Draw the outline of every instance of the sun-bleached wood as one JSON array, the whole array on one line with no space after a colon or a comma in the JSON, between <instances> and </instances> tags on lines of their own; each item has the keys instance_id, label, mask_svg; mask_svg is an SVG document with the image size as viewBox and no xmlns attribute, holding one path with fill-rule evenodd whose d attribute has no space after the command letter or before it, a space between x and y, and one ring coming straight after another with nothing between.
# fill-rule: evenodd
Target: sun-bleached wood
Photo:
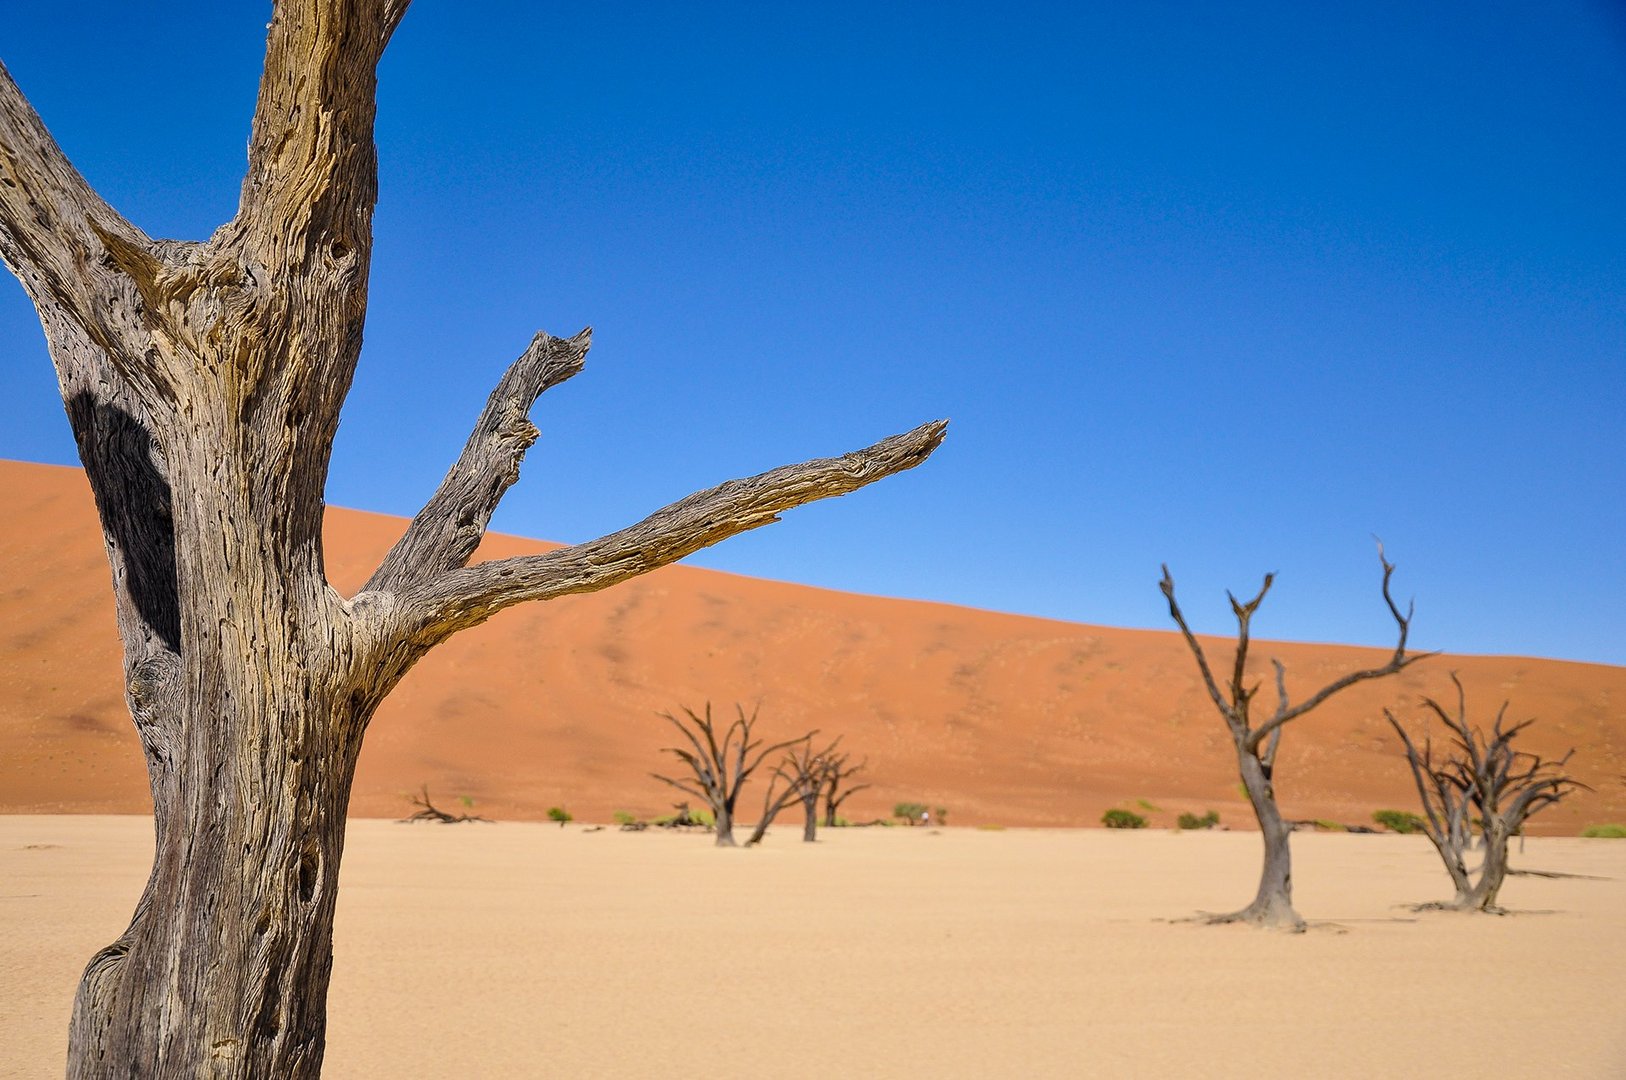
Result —
<instances>
[{"instance_id":1,"label":"sun-bleached wood","mask_svg":"<svg viewBox=\"0 0 1626 1080\"><path fill-rule=\"evenodd\" d=\"M1378 551L1382 570L1382 597L1397 627L1398 640L1388 662L1378 667L1357 670L1331 682L1296 705L1290 699L1283 664L1272 658L1277 696L1277 709L1256 726L1250 709L1260 684L1247 685L1245 679L1253 616L1274 582L1274 574L1266 574L1259 592L1245 604L1226 592L1239 629L1231 674L1223 690L1216 680L1202 646L1191 630L1175 598L1175 584L1165 564L1160 585L1171 614L1199 668L1206 691L1228 727L1237 757L1239 774L1261 830L1264 846L1264 863L1255 900L1237 912L1207 917L1212 923L1241 922L1302 932L1306 925L1293 907L1289 838L1292 826L1283 820L1275 796L1274 769L1284 725L1308 713L1335 694L1360 682L1392 675L1434 653L1406 654L1412 612L1401 613L1389 589L1395 566L1386 559L1380 543Z\"/></svg>"},{"instance_id":2,"label":"sun-bleached wood","mask_svg":"<svg viewBox=\"0 0 1626 1080\"><path fill-rule=\"evenodd\" d=\"M351 778L367 725L380 702L429 647L511 604L605 587L777 518L779 511L851 490L921 462L943 438L937 423L852 454L783 468L688 498L619 533L544 556L467 566L536 431L526 415L540 393L580 370L589 337L537 337L499 382L456 464L361 593L347 600L328 586L322 559L323 496L334 436L363 342L377 180L373 131L378 60L407 9L407 0L277 0L272 13L237 213L204 242L151 239L102 200L68 161L7 71L0 66L0 253L36 306L103 527L124 654L127 702L142 742L155 809L156 851L151 877L126 932L88 963L70 1022L70 1076L314 1078L322 1061L336 889Z\"/></svg>"}]
</instances>

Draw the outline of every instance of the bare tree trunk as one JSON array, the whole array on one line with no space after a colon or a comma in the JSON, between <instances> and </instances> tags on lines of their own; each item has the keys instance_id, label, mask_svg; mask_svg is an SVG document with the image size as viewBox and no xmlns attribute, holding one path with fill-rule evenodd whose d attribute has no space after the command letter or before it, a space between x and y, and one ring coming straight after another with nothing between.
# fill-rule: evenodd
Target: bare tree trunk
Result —
<instances>
[{"instance_id":1,"label":"bare tree trunk","mask_svg":"<svg viewBox=\"0 0 1626 1080\"><path fill-rule=\"evenodd\" d=\"M804 791L801 797L804 810L804 820L803 841L811 843L817 841L818 807L820 788L815 786Z\"/></svg>"},{"instance_id":2,"label":"bare tree trunk","mask_svg":"<svg viewBox=\"0 0 1626 1080\"><path fill-rule=\"evenodd\" d=\"M4 68L0 66L0 253L35 303L101 520L112 573L128 703L146 758L155 811L155 866L127 931L88 964L74 1005L68 1063L70 1077L314 1078L321 1069L335 899L349 790L364 731L377 706L416 660L441 641L517 603L603 589L770 521L793 506L851 491L924 460L944 436L939 423L847 455L784 467L694 494L617 533L544 554L468 564L536 433L527 416L540 394L580 371L590 338L538 335L499 381L456 463L361 592L347 601L328 586L322 561L323 496L334 434L362 347L376 188L373 130L377 64L408 0L275 0L237 214L205 242L152 239L117 213L79 176Z\"/></svg>"},{"instance_id":3,"label":"bare tree trunk","mask_svg":"<svg viewBox=\"0 0 1626 1080\"><path fill-rule=\"evenodd\" d=\"M1255 754L1243 746L1238 748L1239 771L1260 828L1264 849L1264 857L1259 886L1255 898L1246 908L1229 915L1217 917L1215 921L1241 921L1268 927L1302 931L1306 925L1293 907L1290 843L1291 827L1282 820L1268 772Z\"/></svg>"},{"instance_id":4,"label":"bare tree trunk","mask_svg":"<svg viewBox=\"0 0 1626 1080\"><path fill-rule=\"evenodd\" d=\"M714 846L719 847L737 847L733 834L733 805L731 801L715 808L713 812L715 837Z\"/></svg>"}]
</instances>

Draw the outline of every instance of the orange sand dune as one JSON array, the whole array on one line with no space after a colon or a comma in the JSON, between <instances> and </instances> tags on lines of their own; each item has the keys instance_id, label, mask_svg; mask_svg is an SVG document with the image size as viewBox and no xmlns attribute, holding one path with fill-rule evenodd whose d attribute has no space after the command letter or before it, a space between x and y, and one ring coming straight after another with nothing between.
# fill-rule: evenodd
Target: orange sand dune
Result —
<instances>
[{"instance_id":1,"label":"orange sand dune","mask_svg":"<svg viewBox=\"0 0 1626 1080\"><path fill-rule=\"evenodd\" d=\"M411 673L373 720L351 805L357 816L400 816L421 784L450 807L466 796L490 818L535 819L561 804L583 820L607 820L617 808L648 816L665 811L675 795L651 779L670 731L654 714L681 704L761 702L761 732L781 738L815 727L869 760L873 789L854 796L848 816L867 820L905 798L950 808L950 822L1038 826L1094 824L1109 806L1151 802L1153 824L1166 825L1181 811L1216 809L1228 825L1248 826L1223 725L1201 690L1192 661L1174 633L1111 629L925 603L859 596L675 566L602 594L516 608L441 647ZM79 470L0 461L8 514L0 524L0 812L136 813L150 809L138 745L125 710L105 558L87 485ZM1416 795L1380 708L1416 716L1418 696L1449 694L1448 671L1459 671L1472 704L1487 710L1510 697L1514 714L1541 718L1525 737L1527 748L1554 755L1574 745L1573 773L1595 787L1535 820L1535 832L1573 832L1585 823L1626 820L1626 668L1511 657L1441 656L1388 681L1356 687L1287 731L1277 777L1289 816L1364 823L1376 807L1411 807ZM404 526L401 519L336 509L328 515L328 572L340 591L354 591ZM1301 693L1354 666L1381 662L1381 651L1343 646L1259 643L1258 659L1280 656ZM486 559L548 548L541 542L491 535L481 550Z\"/></svg>"}]
</instances>

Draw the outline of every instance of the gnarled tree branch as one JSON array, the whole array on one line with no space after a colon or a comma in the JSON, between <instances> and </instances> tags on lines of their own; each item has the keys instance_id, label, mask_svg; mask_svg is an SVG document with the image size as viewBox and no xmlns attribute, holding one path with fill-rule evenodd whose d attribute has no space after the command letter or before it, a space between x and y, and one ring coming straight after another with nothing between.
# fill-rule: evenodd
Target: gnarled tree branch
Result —
<instances>
[{"instance_id":1,"label":"gnarled tree branch","mask_svg":"<svg viewBox=\"0 0 1626 1080\"><path fill-rule=\"evenodd\" d=\"M919 465L942 441L947 421L937 421L837 458L818 459L727 482L674 503L630 527L594 540L543 554L482 563L446 573L415 594L401 597L410 607L405 614L409 639L424 646L482 622L501 609L519 603L599 590L673 562L731 536L777 521L781 512L817 500L845 494L887 476Z\"/></svg>"},{"instance_id":2,"label":"gnarled tree branch","mask_svg":"<svg viewBox=\"0 0 1626 1080\"><path fill-rule=\"evenodd\" d=\"M0 64L0 255L28 292L43 320L67 319L97 354L94 362L129 384L129 388L151 402L151 386L160 381L160 355L153 349L139 284L141 274L155 275L161 262L155 244L97 194L69 161L4 66ZM60 373L71 360L87 360L85 355L70 357L54 346L53 355Z\"/></svg>"},{"instance_id":3,"label":"gnarled tree branch","mask_svg":"<svg viewBox=\"0 0 1626 1080\"><path fill-rule=\"evenodd\" d=\"M527 415L540 394L580 372L590 343L591 329L586 329L571 339L560 339L538 332L523 355L510 366L492 392L460 456L432 496L388 554L363 590L400 591L465 565L479 545L491 517L507 489L519 478L521 460L539 434Z\"/></svg>"}]
</instances>

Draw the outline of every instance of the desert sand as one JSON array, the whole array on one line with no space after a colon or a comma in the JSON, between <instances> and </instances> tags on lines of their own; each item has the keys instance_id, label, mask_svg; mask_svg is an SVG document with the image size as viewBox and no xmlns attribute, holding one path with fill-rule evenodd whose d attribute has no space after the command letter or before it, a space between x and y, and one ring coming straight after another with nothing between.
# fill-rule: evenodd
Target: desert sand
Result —
<instances>
[{"instance_id":1,"label":"desert sand","mask_svg":"<svg viewBox=\"0 0 1626 1080\"><path fill-rule=\"evenodd\" d=\"M354 789L351 812L362 817L401 817L420 784L453 809L466 797L487 817L536 820L558 804L585 820L608 821L617 808L649 817L667 811L672 794L650 778L672 736L655 712L704 703L762 705L761 733L782 739L816 728L870 762L871 788L846 808L854 821L883 816L902 799L950 808L950 825L1093 826L1108 807L1154 804L1153 824L1171 826L1179 812L1214 809L1229 826L1249 827L1227 734L1201 689L1193 663L1176 633L1126 630L828 591L676 566L599 594L514 609L436 649L397 689L371 724ZM125 708L107 565L88 487L78 469L0 462L9 513L0 520L0 813L151 813L140 750ZM1287 816L1365 824L1378 807L1414 808L1416 794L1382 707L1416 718L1421 694L1448 695L1450 670L1460 671L1477 715L1488 718L1505 698L1512 716L1540 718L1520 742L1548 756L1577 748L1571 771L1594 787L1531 821L1531 831L1573 835L1587 824L1626 819L1626 668L1513 657L1441 656L1338 697L1287 731L1276 778ZM401 519L334 509L327 522L327 570L340 592L356 590L405 525ZM1258 642L1254 653L1265 674L1272 654L1281 657L1299 694L1357 666L1383 663L1380 649ZM546 543L492 535L481 558L542 550ZM1156 595L1156 555L1148 554L1145 588ZM1187 596L1188 610L1224 598ZM1224 642L1212 642L1216 664L1230 653ZM1382 619L1375 574L1371 602Z\"/></svg>"},{"instance_id":2,"label":"desert sand","mask_svg":"<svg viewBox=\"0 0 1626 1080\"><path fill-rule=\"evenodd\" d=\"M326 1077L818 1078L845 1077L1465 1078L1608 1078L1626 1075L1626 842L1533 837L1515 865L1587 877L1511 877L1503 895L1509 917L1413 912L1399 905L1448 895L1447 880L1427 842L1415 836L1296 835L1296 901L1313 928L1303 935L1170 921L1247 902L1259 867L1256 834L1086 830L846 829L806 846L794 827L776 828L761 850L715 850L708 837L519 824L441 826L352 821L338 914ZM69 1004L82 963L125 925L150 859L150 820L136 817L0 816L0 1077L61 1076Z\"/></svg>"}]
</instances>

